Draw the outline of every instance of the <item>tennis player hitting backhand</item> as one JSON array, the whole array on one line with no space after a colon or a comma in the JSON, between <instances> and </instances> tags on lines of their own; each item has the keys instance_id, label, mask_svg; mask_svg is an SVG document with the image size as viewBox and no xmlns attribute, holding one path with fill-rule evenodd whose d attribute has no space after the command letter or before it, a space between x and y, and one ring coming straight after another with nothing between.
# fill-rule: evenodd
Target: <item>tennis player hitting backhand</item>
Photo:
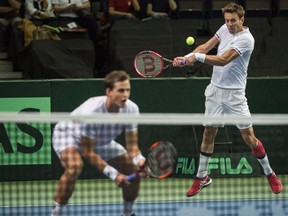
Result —
<instances>
[{"instance_id":1,"label":"tennis player hitting backhand","mask_svg":"<svg viewBox=\"0 0 288 216\"><path fill-rule=\"evenodd\" d=\"M97 168L114 181L116 185L122 188L124 201L123 207L122 216L136 216L133 212L133 204L138 195L140 179L135 180L132 182L128 182L125 176L137 170L137 166L141 167L144 166L145 159L142 155L138 147L138 132L136 124L88 124L73 122L60 122L54 127L53 138L53 146L65 170L59 181L56 191L52 216L56 216L61 215L62 208L66 205L73 192L76 181L82 170L83 165L82 156L86 158L89 163ZM71 115L85 115L117 113L126 114L139 115L139 109L137 105L129 99L130 93L130 86L129 75L123 71L113 71L107 75L104 81L106 96L101 96L93 97L87 100L72 112ZM119 135L125 130L126 149L114 140Z\"/></svg>"},{"instance_id":2,"label":"tennis player hitting backhand","mask_svg":"<svg viewBox=\"0 0 288 216\"><path fill-rule=\"evenodd\" d=\"M243 25L245 12L242 6L234 3L230 3L222 9L224 17L225 24L221 26L214 36L205 43L199 46L191 53L183 57L176 57L174 60L174 66L180 66L183 61L186 65L190 65L197 61L212 65L214 66L211 82L207 87L205 91L206 100L205 105L205 115L209 116L232 115L242 117L249 117L251 116L245 95L245 91L247 78L247 71L248 65L254 46L254 39L248 28ZM214 150L214 141L219 127L224 125L208 123L206 121L201 146L199 166L196 177L192 186L186 194L188 197L193 196L199 193L201 189L208 186L212 183L212 179L208 175L207 171L209 160ZM274 193L280 193L282 189L282 184L270 166L265 150L260 140L255 137L252 125L250 122L249 124L236 124L245 142L251 149L253 153L261 165L270 185L271 189ZM205 55L217 45L218 45L218 51L217 55Z\"/></svg>"}]
</instances>

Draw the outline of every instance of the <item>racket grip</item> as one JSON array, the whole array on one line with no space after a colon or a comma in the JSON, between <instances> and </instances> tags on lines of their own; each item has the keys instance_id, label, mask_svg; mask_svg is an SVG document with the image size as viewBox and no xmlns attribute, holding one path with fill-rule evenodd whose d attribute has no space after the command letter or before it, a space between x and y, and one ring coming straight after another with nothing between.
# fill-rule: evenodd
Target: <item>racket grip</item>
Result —
<instances>
[{"instance_id":1,"label":"racket grip","mask_svg":"<svg viewBox=\"0 0 288 216\"><path fill-rule=\"evenodd\" d=\"M185 60L181 60L180 63L180 65L185 65Z\"/></svg>"},{"instance_id":2,"label":"racket grip","mask_svg":"<svg viewBox=\"0 0 288 216\"><path fill-rule=\"evenodd\" d=\"M127 179L129 182L135 180L139 178L140 177L136 174L138 173L133 173L129 175L128 174Z\"/></svg>"}]
</instances>

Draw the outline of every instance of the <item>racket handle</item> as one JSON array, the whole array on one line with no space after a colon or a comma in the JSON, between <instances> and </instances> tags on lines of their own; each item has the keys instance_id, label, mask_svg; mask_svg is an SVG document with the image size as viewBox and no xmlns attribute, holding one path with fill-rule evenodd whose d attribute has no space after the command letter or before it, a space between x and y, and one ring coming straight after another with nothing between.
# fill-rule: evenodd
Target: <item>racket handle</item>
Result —
<instances>
[{"instance_id":1,"label":"racket handle","mask_svg":"<svg viewBox=\"0 0 288 216\"><path fill-rule=\"evenodd\" d=\"M138 173L133 173L129 175L128 174L127 179L128 181L132 181L137 179L140 177L136 174Z\"/></svg>"},{"instance_id":2,"label":"racket handle","mask_svg":"<svg viewBox=\"0 0 288 216\"><path fill-rule=\"evenodd\" d=\"M181 60L180 63L180 65L185 65L185 60Z\"/></svg>"}]
</instances>

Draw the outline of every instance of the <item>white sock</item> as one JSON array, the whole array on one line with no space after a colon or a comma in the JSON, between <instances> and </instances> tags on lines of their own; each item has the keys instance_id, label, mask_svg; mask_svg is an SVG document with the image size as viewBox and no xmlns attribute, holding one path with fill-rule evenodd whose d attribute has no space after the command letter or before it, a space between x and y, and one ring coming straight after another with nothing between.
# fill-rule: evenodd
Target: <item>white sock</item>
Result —
<instances>
[{"instance_id":1,"label":"white sock","mask_svg":"<svg viewBox=\"0 0 288 216\"><path fill-rule=\"evenodd\" d=\"M132 212L133 214L133 208L134 202L135 201L131 202L124 201L123 205L123 209L122 216L131 216Z\"/></svg>"},{"instance_id":2,"label":"white sock","mask_svg":"<svg viewBox=\"0 0 288 216\"><path fill-rule=\"evenodd\" d=\"M63 208L64 206L65 205L61 205L54 201L53 203L53 207L52 211L51 216L60 216Z\"/></svg>"},{"instance_id":3,"label":"white sock","mask_svg":"<svg viewBox=\"0 0 288 216\"><path fill-rule=\"evenodd\" d=\"M267 156L266 154L265 157L261 159L257 159L260 164L261 165L266 176L271 174L273 171L271 167L270 168L270 164Z\"/></svg>"},{"instance_id":4,"label":"white sock","mask_svg":"<svg viewBox=\"0 0 288 216\"><path fill-rule=\"evenodd\" d=\"M196 176L199 178L203 178L208 175L208 166L210 157L205 156L201 154L200 153L199 162L197 174Z\"/></svg>"}]
</instances>

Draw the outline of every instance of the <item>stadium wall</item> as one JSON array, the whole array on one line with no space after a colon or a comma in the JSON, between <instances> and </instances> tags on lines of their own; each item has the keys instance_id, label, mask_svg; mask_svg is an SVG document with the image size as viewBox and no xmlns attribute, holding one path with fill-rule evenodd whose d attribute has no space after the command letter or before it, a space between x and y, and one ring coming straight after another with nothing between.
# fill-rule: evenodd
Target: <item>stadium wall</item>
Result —
<instances>
[{"instance_id":1,"label":"stadium wall","mask_svg":"<svg viewBox=\"0 0 288 216\"><path fill-rule=\"evenodd\" d=\"M104 94L103 79L96 79L82 80L55 80L33 81L6 81L0 82L0 111L10 111L19 112L23 111L48 112L70 112L80 104L90 97ZM204 91L210 80L209 78L195 78L145 79L132 79L131 84L132 88L131 99L138 104L142 113L204 113ZM54 179L58 179L62 171L60 163L51 146L50 133L43 139L37 152L21 152L25 147L23 143L16 139L11 137L7 124L0 124L0 164L0 181ZM247 96L250 109L252 113L288 113L287 92L288 78L276 78L268 77L266 78L249 78L247 85ZM197 154L192 126L182 126L180 127L155 125L157 126L140 126L140 141L141 149L145 150L153 142L159 140L169 140L177 146L179 152ZM284 153L288 151L287 143L287 127L278 128L274 130L279 135L276 140L268 126L255 126L256 133L262 140L270 157L270 162L278 173L286 173L287 169L283 166L283 162L287 160ZM236 137L232 137L234 152L248 152L250 151L240 138L240 134ZM99 173L87 164L80 178L90 178L99 177ZM19 133L28 133L19 125L15 125ZM38 153L44 149L45 158L38 161L37 157L44 158ZM25 158L24 162L18 161L21 157ZM119 142L123 141L123 137L119 137ZM51 131L53 125L47 130ZM27 123L28 129L29 132L29 123ZM33 136L33 132L28 134ZM33 141L37 142L36 137ZM233 127L232 131L237 129Z\"/></svg>"}]
</instances>

